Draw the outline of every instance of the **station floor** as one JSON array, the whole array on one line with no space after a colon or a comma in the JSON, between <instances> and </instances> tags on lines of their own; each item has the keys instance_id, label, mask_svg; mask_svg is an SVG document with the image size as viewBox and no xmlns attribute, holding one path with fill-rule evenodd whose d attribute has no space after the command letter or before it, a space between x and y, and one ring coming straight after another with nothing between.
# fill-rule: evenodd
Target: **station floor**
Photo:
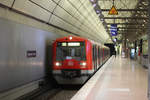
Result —
<instances>
[{"instance_id":1,"label":"station floor","mask_svg":"<svg viewBox=\"0 0 150 100\"><path fill-rule=\"evenodd\" d=\"M147 99L148 75L148 70L143 67L137 61L131 60L128 58L123 58L119 56L118 55L115 59L114 55L113 57L111 57L97 73L83 86L71 100L149 100Z\"/></svg>"}]
</instances>

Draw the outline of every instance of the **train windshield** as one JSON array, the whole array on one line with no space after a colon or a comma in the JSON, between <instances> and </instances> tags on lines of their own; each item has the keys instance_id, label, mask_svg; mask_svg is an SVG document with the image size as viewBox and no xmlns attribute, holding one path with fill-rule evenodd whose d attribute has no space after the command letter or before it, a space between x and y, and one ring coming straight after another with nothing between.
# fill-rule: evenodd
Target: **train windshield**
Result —
<instances>
[{"instance_id":1,"label":"train windshield","mask_svg":"<svg viewBox=\"0 0 150 100\"><path fill-rule=\"evenodd\" d=\"M85 47L85 42L59 42L57 43L56 54L56 59L57 61L61 61L69 59L74 59L79 61L82 60L86 60Z\"/></svg>"}]
</instances>

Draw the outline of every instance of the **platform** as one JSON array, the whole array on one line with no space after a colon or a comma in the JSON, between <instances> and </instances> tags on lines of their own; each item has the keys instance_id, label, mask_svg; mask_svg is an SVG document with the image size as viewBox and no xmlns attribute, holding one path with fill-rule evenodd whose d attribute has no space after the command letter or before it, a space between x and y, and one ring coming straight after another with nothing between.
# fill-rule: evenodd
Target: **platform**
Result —
<instances>
[{"instance_id":1,"label":"platform","mask_svg":"<svg viewBox=\"0 0 150 100\"><path fill-rule=\"evenodd\" d=\"M125 58L121 58L120 56L116 57L116 59L113 55L103 66L85 85L78 91L76 95L75 94L71 100L148 100L147 97L147 93L148 81L147 83L148 75L148 71L137 62L136 61Z\"/></svg>"}]
</instances>

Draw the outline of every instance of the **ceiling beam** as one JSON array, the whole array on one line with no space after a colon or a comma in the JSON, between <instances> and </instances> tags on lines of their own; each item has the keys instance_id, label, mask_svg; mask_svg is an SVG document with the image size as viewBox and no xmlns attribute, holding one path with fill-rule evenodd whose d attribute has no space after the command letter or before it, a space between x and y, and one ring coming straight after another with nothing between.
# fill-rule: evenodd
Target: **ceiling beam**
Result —
<instances>
[{"instance_id":1,"label":"ceiling beam","mask_svg":"<svg viewBox=\"0 0 150 100\"><path fill-rule=\"evenodd\" d=\"M137 11L148 11L148 9L117 9L117 11L121 11L119 12L123 11L127 12L125 11L132 11L130 12ZM111 10L109 9L102 9L100 10L104 12L105 10L107 12Z\"/></svg>"},{"instance_id":2,"label":"ceiling beam","mask_svg":"<svg viewBox=\"0 0 150 100\"><path fill-rule=\"evenodd\" d=\"M144 20L148 20L148 17L104 17L104 19L133 19Z\"/></svg>"},{"instance_id":3,"label":"ceiling beam","mask_svg":"<svg viewBox=\"0 0 150 100\"><path fill-rule=\"evenodd\" d=\"M119 30L145 30L149 28L147 28L119 28Z\"/></svg>"},{"instance_id":4,"label":"ceiling beam","mask_svg":"<svg viewBox=\"0 0 150 100\"><path fill-rule=\"evenodd\" d=\"M117 32L130 32L130 31L134 32L138 32L139 30L143 30L141 29L126 29L122 30L118 30ZM110 31L112 30L107 30Z\"/></svg>"},{"instance_id":5,"label":"ceiling beam","mask_svg":"<svg viewBox=\"0 0 150 100\"><path fill-rule=\"evenodd\" d=\"M119 32L116 34L136 34L133 32ZM110 32L109 34L111 34Z\"/></svg>"},{"instance_id":6,"label":"ceiling beam","mask_svg":"<svg viewBox=\"0 0 150 100\"><path fill-rule=\"evenodd\" d=\"M123 29L149 29L147 28L138 28L126 27L118 27L116 28ZM112 27L107 27L110 29Z\"/></svg>"},{"instance_id":7,"label":"ceiling beam","mask_svg":"<svg viewBox=\"0 0 150 100\"><path fill-rule=\"evenodd\" d=\"M121 25L141 25L145 23L105 23L108 25L114 24Z\"/></svg>"}]
</instances>

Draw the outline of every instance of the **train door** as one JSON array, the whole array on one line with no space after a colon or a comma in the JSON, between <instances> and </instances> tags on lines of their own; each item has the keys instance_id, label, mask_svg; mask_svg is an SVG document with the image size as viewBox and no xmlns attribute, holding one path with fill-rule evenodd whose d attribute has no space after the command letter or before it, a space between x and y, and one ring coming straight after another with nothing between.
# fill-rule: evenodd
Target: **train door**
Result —
<instances>
[{"instance_id":1,"label":"train door","mask_svg":"<svg viewBox=\"0 0 150 100\"><path fill-rule=\"evenodd\" d=\"M98 69L97 68L96 65L97 67L96 60L97 60L96 57L96 45L93 45L93 60L94 70Z\"/></svg>"},{"instance_id":2,"label":"train door","mask_svg":"<svg viewBox=\"0 0 150 100\"><path fill-rule=\"evenodd\" d=\"M95 44L95 70L97 70L97 46Z\"/></svg>"},{"instance_id":3,"label":"train door","mask_svg":"<svg viewBox=\"0 0 150 100\"><path fill-rule=\"evenodd\" d=\"M95 66L97 70L97 46L95 46L95 59L96 57Z\"/></svg>"},{"instance_id":4,"label":"train door","mask_svg":"<svg viewBox=\"0 0 150 100\"><path fill-rule=\"evenodd\" d=\"M99 46L97 44L96 48L97 46L96 51L97 49L96 53L97 55L96 54L97 60L96 59L97 64L97 70L99 66Z\"/></svg>"},{"instance_id":5,"label":"train door","mask_svg":"<svg viewBox=\"0 0 150 100\"><path fill-rule=\"evenodd\" d=\"M100 54L101 66L103 62L102 61L102 45L100 48Z\"/></svg>"},{"instance_id":6,"label":"train door","mask_svg":"<svg viewBox=\"0 0 150 100\"><path fill-rule=\"evenodd\" d=\"M102 61L104 64L104 48L102 46Z\"/></svg>"},{"instance_id":7,"label":"train door","mask_svg":"<svg viewBox=\"0 0 150 100\"><path fill-rule=\"evenodd\" d=\"M101 55L100 52L101 54L100 49L100 45L99 47L99 67L101 64L101 60L100 57Z\"/></svg>"},{"instance_id":8,"label":"train door","mask_svg":"<svg viewBox=\"0 0 150 100\"><path fill-rule=\"evenodd\" d=\"M104 56L103 55L103 60L105 63L105 48L103 48L103 52Z\"/></svg>"},{"instance_id":9,"label":"train door","mask_svg":"<svg viewBox=\"0 0 150 100\"><path fill-rule=\"evenodd\" d=\"M98 45L98 68L100 65L100 49Z\"/></svg>"},{"instance_id":10,"label":"train door","mask_svg":"<svg viewBox=\"0 0 150 100\"><path fill-rule=\"evenodd\" d=\"M97 46L97 69L99 66L99 46Z\"/></svg>"},{"instance_id":11,"label":"train door","mask_svg":"<svg viewBox=\"0 0 150 100\"><path fill-rule=\"evenodd\" d=\"M101 47L99 47L99 54L100 66L101 64Z\"/></svg>"},{"instance_id":12,"label":"train door","mask_svg":"<svg viewBox=\"0 0 150 100\"><path fill-rule=\"evenodd\" d=\"M99 47L99 54L100 64L101 66L101 47Z\"/></svg>"},{"instance_id":13,"label":"train door","mask_svg":"<svg viewBox=\"0 0 150 100\"><path fill-rule=\"evenodd\" d=\"M92 56L93 60L92 58L94 70L95 72L95 53L94 44L92 47Z\"/></svg>"},{"instance_id":14,"label":"train door","mask_svg":"<svg viewBox=\"0 0 150 100\"><path fill-rule=\"evenodd\" d=\"M99 66L99 46L97 46L97 69Z\"/></svg>"}]
</instances>

